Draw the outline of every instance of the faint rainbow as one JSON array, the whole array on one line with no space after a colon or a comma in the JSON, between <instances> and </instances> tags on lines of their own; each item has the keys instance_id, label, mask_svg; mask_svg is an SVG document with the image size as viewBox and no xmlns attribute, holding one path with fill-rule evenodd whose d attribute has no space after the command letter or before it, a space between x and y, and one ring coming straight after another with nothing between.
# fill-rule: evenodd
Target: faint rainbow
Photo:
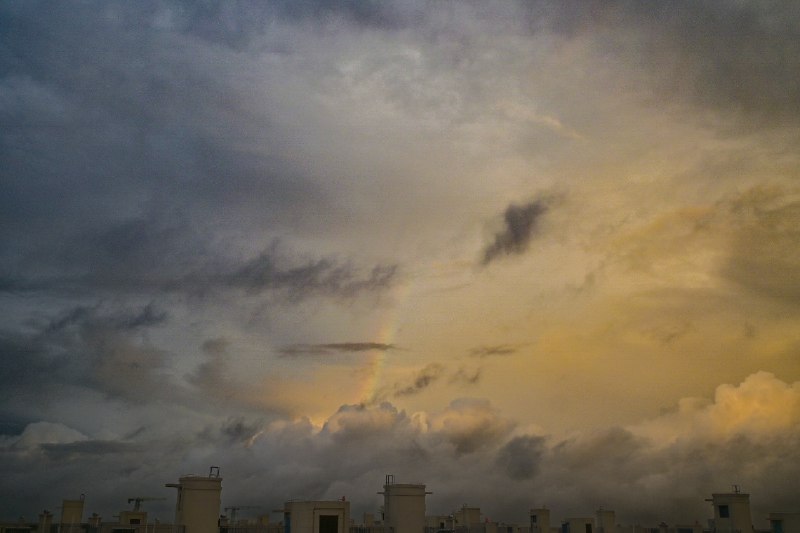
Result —
<instances>
[{"instance_id":1,"label":"faint rainbow","mask_svg":"<svg viewBox=\"0 0 800 533\"><path fill-rule=\"evenodd\" d=\"M386 314L374 337L376 343L389 346L395 346L395 341L403 320L404 313L410 291L410 283L406 281L397 286L393 294L394 305ZM368 404L375 402L381 387L383 375L392 350L377 350L372 350L359 395L361 403Z\"/></svg>"}]
</instances>

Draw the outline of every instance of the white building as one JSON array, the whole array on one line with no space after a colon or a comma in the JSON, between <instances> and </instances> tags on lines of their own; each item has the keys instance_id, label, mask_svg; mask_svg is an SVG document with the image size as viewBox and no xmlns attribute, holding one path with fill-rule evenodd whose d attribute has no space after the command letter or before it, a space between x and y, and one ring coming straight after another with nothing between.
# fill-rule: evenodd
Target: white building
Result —
<instances>
[{"instance_id":1,"label":"white building","mask_svg":"<svg viewBox=\"0 0 800 533\"><path fill-rule=\"evenodd\" d=\"M166 484L166 486L178 489L174 524L184 526L186 533L218 533L221 502L222 479L219 475L219 468L211 466L207 477L190 475L181 477L178 484Z\"/></svg>"},{"instance_id":2,"label":"white building","mask_svg":"<svg viewBox=\"0 0 800 533\"><path fill-rule=\"evenodd\" d=\"M387 475L383 492L378 493L384 495L383 524L393 529L393 533L424 533L426 524L426 513L425 498L431 492L426 492L424 484L404 484L394 483L394 475Z\"/></svg>"},{"instance_id":3,"label":"white building","mask_svg":"<svg viewBox=\"0 0 800 533\"><path fill-rule=\"evenodd\" d=\"M350 525L350 502L343 499L331 501L291 501L285 502L283 512L283 519L284 533L347 533Z\"/></svg>"}]
</instances>

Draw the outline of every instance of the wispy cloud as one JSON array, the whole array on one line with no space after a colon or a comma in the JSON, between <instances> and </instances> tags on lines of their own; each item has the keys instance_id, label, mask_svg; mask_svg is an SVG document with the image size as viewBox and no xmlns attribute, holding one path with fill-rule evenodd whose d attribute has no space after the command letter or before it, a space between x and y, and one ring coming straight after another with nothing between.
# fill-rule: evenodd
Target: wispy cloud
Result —
<instances>
[{"instance_id":1,"label":"wispy cloud","mask_svg":"<svg viewBox=\"0 0 800 533\"><path fill-rule=\"evenodd\" d=\"M399 349L395 345L375 342L346 342L342 343L304 344L297 344L281 347L278 351L282 357L311 356L339 353L356 353L374 351L390 351Z\"/></svg>"},{"instance_id":2,"label":"wispy cloud","mask_svg":"<svg viewBox=\"0 0 800 533\"><path fill-rule=\"evenodd\" d=\"M469 355L473 357L483 358L497 356L505 356L514 354L518 351L518 347L511 345L493 345L489 346L482 346L470 350Z\"/></svg>"}]
</instances>

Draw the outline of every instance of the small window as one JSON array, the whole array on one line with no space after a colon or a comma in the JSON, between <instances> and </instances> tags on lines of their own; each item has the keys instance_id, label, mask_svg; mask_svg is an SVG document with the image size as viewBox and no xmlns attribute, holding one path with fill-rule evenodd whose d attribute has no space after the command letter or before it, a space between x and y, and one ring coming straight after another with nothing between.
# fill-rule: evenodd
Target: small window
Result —
<instances>
[{"instance_id":1,"label":"small window","mask_svg":"<svg viewBox=\"0 0 800 533\"><path fill-rule=\"evenodd\" d=\"M592 524L590 523L586 523L585 526L585 533L592 533Z\"/></svg>"},{"instance_id":2,"label":"small window","mask_svg":"<svg viewBox=\"0 0 800 533\"><path fill-rule=\"evenodd\" d=\"M131 518L129 522L130 522L130 525L140 525L141 523L141 519L137 518Z\"/></svg>"},{"instance_id":3,"label":"small window","mask_svg":"<svg viewBox=\"0 0 800 533\"><path fill-rule=\"evenodd\" d=\"M537 515L531 515L531 522L532 524L536 524L538 520L537 521L538 517Z\"/></svg>"},{"instance_id":4,"label":"small window","mask_svg":"<svg viewBox=\"0 0 800 533\"><path fill-rule=\"evenodd\" d=\"M722 518L728 518L730 517L730 513L729 506L727 505L719 505L718 507L719 513L719 517Z\"/></svg>"}]
</instances>

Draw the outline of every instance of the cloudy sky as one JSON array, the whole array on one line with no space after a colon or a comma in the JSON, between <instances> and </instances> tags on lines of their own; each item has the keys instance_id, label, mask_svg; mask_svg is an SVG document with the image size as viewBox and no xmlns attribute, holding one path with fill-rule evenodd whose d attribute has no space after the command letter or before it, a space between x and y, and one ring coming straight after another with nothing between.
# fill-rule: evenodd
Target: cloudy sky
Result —
<instances>
[{"instance_id":1,"label":"cloudy sky","mask_svg":"<svg viewBox=\"0 0 800 533\"><path fill-rule=\"evenodd\" d=\"M267 2L2 2L0 10L0 518L30 517L85 492L88 511L111 519L134 496L165 497L147 506L154 515L170 521L174 495L163 483L221 466L224 506L257 505L269 512L290 498L352 500L354 516L377 509L384 475L429 486L428 512L447 513L467 502L492 520L524 521L529 507L548 505L556 520L615 508L619 522L704 522L711 512L704 498L738 484L751 495L757 527L767 511L800 511L800 283L800 4L787 1L372 1L278 0Z\"/></svg>"}]
</instances>

